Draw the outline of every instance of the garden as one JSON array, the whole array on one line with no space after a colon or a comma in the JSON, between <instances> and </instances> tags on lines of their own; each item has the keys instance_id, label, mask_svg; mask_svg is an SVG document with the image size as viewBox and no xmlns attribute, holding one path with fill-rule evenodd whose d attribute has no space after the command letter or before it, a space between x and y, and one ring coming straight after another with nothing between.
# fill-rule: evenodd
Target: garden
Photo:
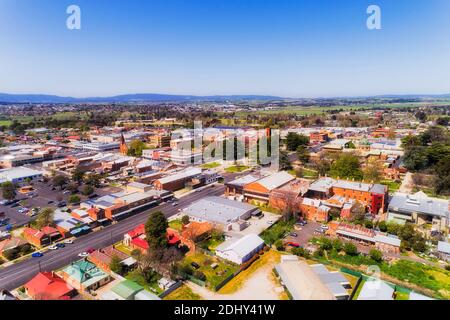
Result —
<instances>
[{"instance_id":1,"label":"garden","mask_svg":"<svg viewBox=\"0 0 450 320\"><path fill-rule=\"evenodd\" d=\"M182 263L181 262L180 269L181 273L187 275L189 278L199 280L205 283L207 287L213 289L231 275L238 270L238 266L221 260L214 256L210 256L204 253L198 252L194 254L186 257Z\"/></svg>"}]
</instances>

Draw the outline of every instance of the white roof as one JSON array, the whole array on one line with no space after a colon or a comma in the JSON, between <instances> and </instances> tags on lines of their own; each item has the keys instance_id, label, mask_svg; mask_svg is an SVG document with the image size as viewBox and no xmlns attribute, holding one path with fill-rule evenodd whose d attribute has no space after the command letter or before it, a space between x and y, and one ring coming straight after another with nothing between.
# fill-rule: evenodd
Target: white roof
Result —
<instances>
[{"instance_id":1,"label":"white roof","mask_svg":"<svg viewBox=\"0 0 450 320\"><path fill-rule=\"evenodd\" d=\"M438 251L443 253L450 254L450 243L441 241L439 241L438 244L437 249Z\"/></svg>"},{"instance_id":2,"label":"white roof","mask_svg":"<svg viewBox=\"0 0 450 320\"><path fill-rule=\"evenodd\" d=\"M372 279L374 278L369 278L364 284L358 297L358 300L393 300L394 289L385 282L380 280Z\"/></svg>"},{"instance_id":3,"label":"white roof","mask_svg":"<svg viewBox=\"0 0 450 320\"><path fill-rule=\"evenodd\" d=\"M277 188L295 179L295 177L284 171L283 171L275 173L256 182L260 184L264 187L269 190L272 190Z\"/></svg>"},{"instance_id":4,"label":"white roof","mask_svg":"<svg viewBox=\"0 0 450 320\"><path fill-rule=\"evenodd\" d=\"M244 257L250 253L257 248L264 244L264 240L255 234L249 234L237 240L235 239L231 239L223 243L216 248L216 251L220 251L223 252L227 251L231 251L235 252L238 257Z\"/></svg>"},{"instance_id":5,"label":"white roof","mask_svg":"<svg viewBox=\"0 0 450 320\"><path fill-rule=\"evenodd\" d=\"M12 181L17 179L21 179L34 176L43 175L44 172L40 171L39 171L25 167L16 167L8 169L0 170L0 183L2 183L6 181Z\"/></svg>"},{"instance_id":6,"label":"white roof","mask_svg":"<svg viewBox=\"0 0 450 320\"><path fill-rule=\"evenodd\" d=\"M186 170L185 170L169 176L159 179L159 181L161 184L165 184L170 182L179 180L184 179L195 176L199 174L201 174L202 170L198 168L191 168Z\"/></svg>"}]
</instances>

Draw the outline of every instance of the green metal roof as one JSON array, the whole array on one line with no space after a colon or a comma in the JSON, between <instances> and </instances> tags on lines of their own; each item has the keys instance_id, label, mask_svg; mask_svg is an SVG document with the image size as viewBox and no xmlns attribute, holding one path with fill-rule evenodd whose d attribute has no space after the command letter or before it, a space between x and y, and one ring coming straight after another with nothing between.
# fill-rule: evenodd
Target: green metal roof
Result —
<instances>
[{"instance_id":1,"label":"green metal roof","mask_svg":"<svg viewBox=\"0 0 450 320\"><path fill-rule=\"evenodd\" d=\"M143 290L144 288L135 282L129 280L125 280L125 281L119 283L111 288L111 291L115 293L120 296L126 300L133 300L135 295L139 292Z\"/></svg>"}]
</instances>

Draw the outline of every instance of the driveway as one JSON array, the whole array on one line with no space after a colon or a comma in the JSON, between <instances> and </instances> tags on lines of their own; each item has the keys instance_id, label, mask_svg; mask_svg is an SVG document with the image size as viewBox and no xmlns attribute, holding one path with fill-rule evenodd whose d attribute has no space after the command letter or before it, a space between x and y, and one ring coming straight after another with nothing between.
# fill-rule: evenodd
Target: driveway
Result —
<instances>
[{"instance_id":1,"label":"driveway","mask_svg":"<svg viewBox=\"0 0 450 320\"><path fill-rule=\"evenodd\" d=\"M204 299L209 300L280 300L280 294L284 291L280 284L276 282L275 278L272 272L273 265L267 265L253 273L244 283L242 287L234 293L230 294L221 294L211 291L206 288L190 282L187 283L190 288Z\"/></svg>"},{"instance_id":2,"label":"driveway","mask_svg":"<svg viewBox=\"0 0 450 320\"><path fill-rule=\"evenodd\" d=\"M412 192L414 185L411 172L407 172L405 176L399 189L399 192L406 193L412 193Z\"/></svg>"}]
</instances>

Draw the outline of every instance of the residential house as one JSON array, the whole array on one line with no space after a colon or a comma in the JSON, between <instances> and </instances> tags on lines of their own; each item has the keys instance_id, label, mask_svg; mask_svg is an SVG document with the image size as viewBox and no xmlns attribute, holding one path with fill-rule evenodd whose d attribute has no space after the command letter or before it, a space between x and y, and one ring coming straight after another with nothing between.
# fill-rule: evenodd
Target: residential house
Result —
<instances>
[{"instance_id":1,"label":"residential house","mask_svg":"<svg viewBox=\"0 0 450 320\"><path fill-rule=\"evenodd\" d=\"M34 300L69 300L77 295L77 291L67 283L63 279L59 277L53 272L40 272L32 279L24 285L25 292L28 296Z\"/></svg>"},{"instance_id":2,"label":"residential house","mask_svg":"<svg viewBox=\"0 0 450 320\"><path fill-rule=\"evenodd\" d=\"M76 289L80 292L87 292L94 291L108 283L112 280L111 276L106 273L99 268L94 264L90 262L86 259L84 259L72 263L61 270L59 274L69 285Z\"/></svg>"}]
</instances>

